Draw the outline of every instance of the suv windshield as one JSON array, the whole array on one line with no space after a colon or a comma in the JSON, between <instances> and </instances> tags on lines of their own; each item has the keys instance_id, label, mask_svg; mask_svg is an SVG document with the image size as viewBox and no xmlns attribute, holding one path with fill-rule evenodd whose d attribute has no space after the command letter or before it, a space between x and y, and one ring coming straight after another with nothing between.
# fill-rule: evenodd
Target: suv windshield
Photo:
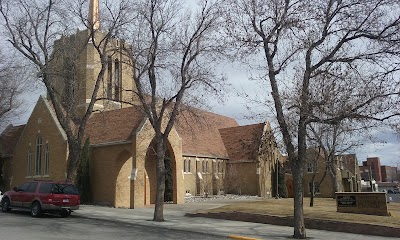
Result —
<instances>
[{"instance_id":1,"label":"suv windshield","mask_svg":"<svg viewBox=\"0 0 400 240\"><path fill-rule=\"evenodd\" d=\"M68 184L63 184L55 183L52 189L52 193L59 194L64 194L79 195L78 190L74 185Z\"/></svg>"}]
</instances>

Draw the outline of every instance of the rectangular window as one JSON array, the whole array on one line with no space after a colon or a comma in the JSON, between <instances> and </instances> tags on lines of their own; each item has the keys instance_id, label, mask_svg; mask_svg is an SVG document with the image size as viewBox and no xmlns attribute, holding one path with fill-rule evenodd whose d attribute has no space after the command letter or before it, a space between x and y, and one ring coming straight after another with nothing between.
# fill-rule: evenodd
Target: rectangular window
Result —
<instances>
[{"instance_id":1,"label":"rectangular window","mask_svg":"<svg viewBox=\"0 0 400 240\"><path fill-rule=\"evenodd\" d=\"M120 101L120 67L119 60L117 59L115 60L114 79L114 97L115 101Z\"/></svg>"},{"instance_id":2,"label":"rectangular window","mask_svg":"<svg viewBox=\"0 0 400 240\"><path fill-rule=\"evenodd\" d=\"M30 146L28 147L27 158L27 174L25 175L29 176L32 176L32 151Z\"/></svg>"},{"instance_id":3,"label":"rectangular window","mask_svg":"<svg viewBox=\"0 0 400 240\"><path fill-rule=\"evenodd\" d=\"M39 193L51 193L52 187L53 189L53 184L51 183L42 182L39 188Z\"/></svg>"},{"instance_id":4,"label":"rectangular window","mask_svg":"<svg viewBox=\"0 0 400 240\"><path fill-rule=\"evenodd\" d=\"M107 80L107 97L108 99L112 99L112 60L111 56L108 56L107 61L107 71L108 75Z\"/></svg>"},{"instance_id":5,"label":"rectangular window","mask_svg":"<svg viewBox=\"0 0 400 240\"><path fill-rule=\"evenodd\" d=\"M31 182L29 185L29 186L26 192L34 193L36 189L38 182Z\"/></svg>"},{"instance_id":6,"label":"rectangular window","mask_svg":"<svg viewBox=\"0 0 400 240\"><path fill-rule=\"evenodd\" d=\"M40 135L38 135L36 141L36 153L35 170L35 175L38 176L41 174L41 164L42 146L42 139Z\"/></svg>"},{"instance_id":7,"label":"rectangular window","mask_svg":"<svg viewBox=\"0 0 400 240\"><path fill-rule=\"evenodd\" d=\"M312 173L317 172L318 167L318 163L313 161L309 161L311 162L308 162L307 167L307 171L308 173Z\"/></svg>"},{"instance_id":8,"label":"rectangular window","mask_svg":"<svg viewBox=\"0 0 400 240\"><path fill-rule=\"evenodd\" d=\"M46 143L45 150L45 160L44 175L47 175L48 177L49 173L49 147L48 143Z\"/></svg>"}]
</instances>

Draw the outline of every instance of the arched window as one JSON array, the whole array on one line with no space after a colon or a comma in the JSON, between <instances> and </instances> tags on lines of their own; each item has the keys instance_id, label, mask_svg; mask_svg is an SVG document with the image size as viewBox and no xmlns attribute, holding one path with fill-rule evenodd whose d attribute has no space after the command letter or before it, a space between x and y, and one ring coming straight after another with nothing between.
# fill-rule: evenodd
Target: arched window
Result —
<instances>
[{"instance_id":1,"label":"arched window","mask_svg":"<svg viewBox=\"0 0 400 240\"><path fill-rule=\"evenodd\" d=\"M205 168L205 172L208 173L208 162L206 162Z\"/></svg>"},{"instance_id":2,"label":"arched window","mask_svg":"<svg viewBox=\"0 0 400 240\"><path fill-rule=\"evenodd\" d=\"M191 172L191 161L189 158L188 163L188 172Z\"/></svg>"},{"instance_id":3,"label":"arched window","mask_svg":"<svg viewBox=\"0 0 400 240\"><path fill-rule=\"evenodd\" d=\"M117 59L115 59L114 72L114 100L116 101L120 101L120 67L119 60Z\"/></svg>"},{"instance_id":4,"label":"arched window","mask_svg":"<svg viewBox=\"0 0 400 240\"><path fill-rule=\"evenodd\" d=\"M186 172L186 160L184 160L184 172Z\"/></svg>"},{"instance_id":5,"label":"arched window","mask_svg":"<svg viewBox=\"0 0 400 240\"><path fill-rule=\"evenodd\" d=\"M44 175L47 175L48 177L49 173L49 155L50 151L49 150L49 145L50 144L46 143L45 148L45 160Z\"/></svg>"},{"instance_id":6,"label":"arched window","mask_svg":"<svg viewBox=\"0 0 400 240\"><path fill-rule=\"evenodd\" d=\"M27 174L25 175L29 176L32 176L32 151L31 146L29 146L27 152Z\"/></svg>"},{"instance_id":7,"label":"arched window","mask_svg":"<svg viewBox=\"0 0 400 240\"><path fill-rule=\"evenodd\" d=\"M107 74L108 72L107 81L107 98L110 99L112 98L112 60L111 56L108 56L107 61Z\"/></svg>"},{"instance_id":8,"label":"arched window","mask_svg":"<svg viewBox=\"0 0 400 240\"><path fill-rule=\"evenodd\" d=\"M40 135L38 133L36 140L36 150L35 167L35 175L38 176L41 174L41 163L42 143L42 139Z\"/></svg>"}]
</instances>

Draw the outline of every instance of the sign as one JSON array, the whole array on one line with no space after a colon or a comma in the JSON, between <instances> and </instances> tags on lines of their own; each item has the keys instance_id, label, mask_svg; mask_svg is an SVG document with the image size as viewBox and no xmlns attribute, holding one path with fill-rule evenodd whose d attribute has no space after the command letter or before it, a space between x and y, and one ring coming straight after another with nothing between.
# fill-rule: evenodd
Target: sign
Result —
<instances>
[{"instance_id":1,"label":"sign","mask_svg":"<svg viewBox=\"0 0 400 240\"><path fill-rule=\"evenodd\" d=\"M338 195L337 200L338 207L356 207L356 197L354 196L339 196Z\"/></svg>"}]
</instances>

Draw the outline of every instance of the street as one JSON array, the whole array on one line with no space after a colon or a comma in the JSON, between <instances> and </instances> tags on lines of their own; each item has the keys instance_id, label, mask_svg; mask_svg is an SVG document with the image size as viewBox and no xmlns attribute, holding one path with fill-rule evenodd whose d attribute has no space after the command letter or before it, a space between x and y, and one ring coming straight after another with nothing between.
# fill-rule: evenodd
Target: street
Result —
<instances>
[{"instance_id":1,"label":"street","mask_svg":"<svg viewBox=\"0 0 400 240\"><path fill-rule=\"evenodd\" d=\"M389 201L390 202L400 202L400 194L387 194L387 198Z\"/></svg>"},{"instance_id":2,"label":"street","mask_svg":"<svg viewBox=\"0 0 400 240\"><path fill-rule=\"evenodd\" d=\"M62 218L56 215L45 215L41 218L32 218L28 212L23 212L14 211L7 213L0 212L0 240L16 240L27 239L31 240L62 239L94 239L98 240L121 239L195 239L221 239L221 237L181 230L176 230L154 226L144 226L131 223L125 223L103 220L80 218L76 216L72 216L68 218Z\"/></svg>"}]
</instances>

